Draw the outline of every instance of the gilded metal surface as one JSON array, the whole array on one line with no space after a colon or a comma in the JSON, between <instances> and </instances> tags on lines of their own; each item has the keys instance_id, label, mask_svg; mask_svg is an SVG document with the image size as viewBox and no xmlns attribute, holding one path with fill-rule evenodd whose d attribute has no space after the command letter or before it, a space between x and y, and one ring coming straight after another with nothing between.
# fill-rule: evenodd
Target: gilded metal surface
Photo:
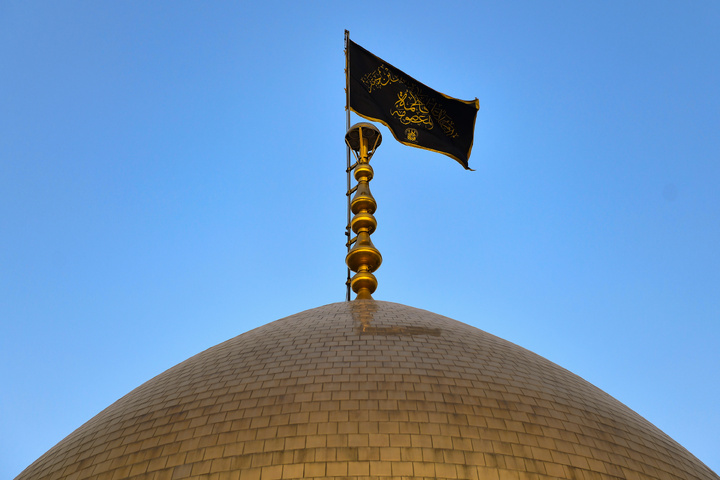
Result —
<instances>
[{"instance_id":1,"label":"gilded metal surface","mask_svg":"<svg viewBox=\"0 0 720 480\"><path fill-rule=\"evenodd\" d=\"M376 290L377 284L377 280L375 276L366 269L364 268L358 271L351 279L351 287L353 291L357 293L357 300L373 299L371 295Z\"/></svg>"},{"instance_id":2,"label":"gilded metal surface","mask_svg":"<svg viewBox=\"0 0 720 480\"><path fill-rule=\"evenodd\" d=\"M353 125L348 131L345 137L348 144L353 151L360 151L360 142L361 132L363 137L372 150L373 150L382 143L382 136L379 130L372 123L363 122Z\"/></svg>"},{"instance_id":3,"label":"gilded metal surface","mask_svg":"<svg viewBox=\"0 0 720 480\"><path fill-rule=\"evenodd\" d=\"M382 258L380 254L373 244L368 233L362 231L358 233L358 239L346 257L346 262L352 271L357 272L365 271L366 272L373 272L377 270L382 262Z\"/></svg>"},{"instance_id":4,"label":"gilded metal surface","mask_svg":"<svg viewBox=\"0 0 720 480\"><path fill-rule=\"evenodd\" d=\"M360 212L355 215L351 221L351 227L354 232L360 231L361 229L366 231L370 234L372 234L377 226L377 222L374 216L368 213Z\"/></svg>"},{"instance_id":5,"label":"gilded metal surface","mask_svg":"<svg viewBox=\"0 0 720 480\"><path fill-rule=\"evenodd\" d=\"M372 299L372 295L377 287L377 280L373 273L382 264L382 257L370 239L370 235L376 230L377 222L373 215L377 208L377 204L370 191L369 184L373 177L374 173L369 161L382 139L380 132L374 125L367 123L359 123L350 128L346 135L346 142L357 157L357 162L354 168L354 177L358 182L355 193L350 203L350 209L354 215L349 226L356 235L356 241L346 256L346 263L351 270L356 273L350 281L350 287L357 295L356 299Z\"/></svg>"},{"instance_id":6,"label":"gilded metal surface","mask_svg":"<svg viewBox=\"0 0 720 480\"><path fill-rule=\"evenodd\" d=\"M351 201L351 211L355 214L366 213L372 215L376 210L377 204L369 189L368 181L363 181L358 184L356 192Z\"/></svg>"},{"instance_id":7,"label":"gilded metal surface","mask_svg":"<svg viewBox=\"0 0 720 480\"><path fill-rule=\"evenodd\" d=\"M677 443L633 411L578 376L529 351L473 327L430 312L388 302L357 300L318 307L265 325L197 354L138 387L80 427L21 473L17 480L291 480L295 479L342 480L398 479L529 480L573 479L580 480L720 480L718 476Z\"/></svg>"}]
</instances>

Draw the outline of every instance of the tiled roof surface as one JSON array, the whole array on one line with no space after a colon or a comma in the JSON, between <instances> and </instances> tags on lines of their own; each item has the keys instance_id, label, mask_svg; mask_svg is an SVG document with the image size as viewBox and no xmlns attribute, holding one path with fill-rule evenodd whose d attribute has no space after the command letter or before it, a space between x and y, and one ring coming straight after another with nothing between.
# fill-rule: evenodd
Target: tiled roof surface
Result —
<instances>
[{"instance_id":1,"label":"tiled roof surface","mask_svg":"<svg viewBox=\"0 0 720 480\"><path fill-rule=\"evenodd\" d=\"M140 386L79 428L21 473L18 479L176 480L181 479L245 480L402 478L407 479L716 479L720 478L673 440L615 399L568 371L520 347L462 323L423 310L381 301L358 301L333 304L299 313L250 331L192 357Z\"/></svg>"}]
</instances>

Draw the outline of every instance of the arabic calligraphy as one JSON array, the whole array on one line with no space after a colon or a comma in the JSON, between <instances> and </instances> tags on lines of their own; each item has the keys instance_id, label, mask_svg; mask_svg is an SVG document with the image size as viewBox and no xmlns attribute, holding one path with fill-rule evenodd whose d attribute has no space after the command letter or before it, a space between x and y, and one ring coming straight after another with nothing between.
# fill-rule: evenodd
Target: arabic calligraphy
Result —
<instances>
[{"instance_id":1,"label":"arabic calligraphy","mask_svg":"<svg viewBox=\"0 0 720 480\"><path fill-rule=\"evenodd\" d=\"M453 121L436 97L425 94L419 85L402 77L383 64L373 71L362 76L361 81L367 89L368 94L394 83L400 83L408 88L397 93L397 100L394 105L395 109L390 112L392 116L396 117L403 125L419 126L427 130L432 130L437 122L445 135L451 138L459 137Z\"/></svg>"},{"instance_id":2,"label":"arabic calligraphy","mask_svg":"<svg viewBox=\"0 0 720 480\"><path fill-rule=\"evenodd\" d=\"M406 125L411 124L420 126L424 124L429 131L434 126L430 111L420 99L409 90L398 93L398 100L394 103L395 108L390 115L397 117L402 124Z\"/></svg>"},{"instance_id":3,"label":"arabic calligraphy","mask_svg":"<svg viewBox=\"0 0 720 480\"><path fill-rule=\"evenodd\" d=\"M404 81L397 75L392 72L383 64L378 67L375 71L366 74L360 79L365 85L368 90L368 93L372 93L373 89L379 89L391 83L399 82L404 84Z\"/></svg>"},{"instance_id":4,"label":"arabic calligraphy","mask_svg":"<svg viewBox=\"0 0 720 480\"><path fill-rule=\"evenodd\" d=\"M445 134L451 138L456 138L460 136L455 129L454 123L452 119L447 113L445 109L434 99L430 98L428 103L433 104L430 108L431 114L436 120Z\"/></svg>"}]
</instances>

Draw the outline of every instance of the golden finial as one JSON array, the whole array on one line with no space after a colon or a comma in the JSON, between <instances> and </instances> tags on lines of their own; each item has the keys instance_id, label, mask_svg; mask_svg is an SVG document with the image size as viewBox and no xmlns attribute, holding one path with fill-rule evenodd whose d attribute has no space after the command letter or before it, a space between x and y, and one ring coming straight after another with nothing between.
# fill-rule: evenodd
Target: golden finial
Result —
<instances>
[{"instance_id":1,"label":"golden finial","mask_svg":"<svg viewBox=\"0 0 720 480\"><path fill-rule=\"evenodd\" d=\"M354 176L358 183L354 189L355 193L350 203L350 209L354 215L349 226L356 235L347 245L353 244L346 257L346 263L350 269L356 273L350 281L351 288L357 295L356 299L372 299L371 294L377 289L377 280L373 273L382 264L382 257L380 253L371 242L370 236L375 230L377 222L373 214L376 210L377 204L369 189L369 183L373 177L373 168L368 164L376 149L381 143L382 137L378 129L370 123L359 123L349 128L344 140L355 155L357 162L349 168L354 171Z\"/></svg>"}]
</instances>

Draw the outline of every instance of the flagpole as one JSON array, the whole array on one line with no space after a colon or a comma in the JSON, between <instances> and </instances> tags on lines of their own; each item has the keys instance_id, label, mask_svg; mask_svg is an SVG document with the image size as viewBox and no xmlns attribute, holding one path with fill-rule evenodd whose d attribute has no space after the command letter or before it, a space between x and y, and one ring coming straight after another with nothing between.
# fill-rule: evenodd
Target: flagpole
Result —
<instances>
[{"instance_id":1,"label":"flagpole","mask_svg":"<svg viewBox=\"0 0 720 480\"><path fill-rule=\"evenodd\" d=\"M347 201L347 215L346 226L347 250L350 251L351 229L350 231L351 213L351 199L350 195L351 185L351 157L350 146L346 144L346 165L347 187L346 193ZM346 133L350 128L350 116L349 97L350 93L349 88L349 72L348 49L349 31L345 30L344 35L345 57L346 64L345 68L346 80L346 85L345 89L346 93ZM347 268L346 291L346 301L350 301L351 291L350 278L351 280L350 267Z\"/></svg>"}]
</instances>

